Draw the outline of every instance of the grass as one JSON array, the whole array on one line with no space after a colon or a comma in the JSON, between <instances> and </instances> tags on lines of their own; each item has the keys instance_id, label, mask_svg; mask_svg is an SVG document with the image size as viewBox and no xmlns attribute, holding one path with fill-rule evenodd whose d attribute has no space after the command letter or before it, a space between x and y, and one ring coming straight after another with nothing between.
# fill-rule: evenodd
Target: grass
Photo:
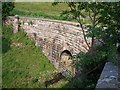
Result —
<instances>
[{"instance_id":1,"label":"grass","mask_svg":"<svg viewBox=\"0 0 120 90\"><path fill-rule=\"evenodd\" d=\"M13 15L16 15L28 17L43 18L51 19L60 20L72 21L76 22L77 21L72 18L72 17L70 18L69 16L69 19L67 15L67 17L65 16L60 16L62 15L61 13L66 10L69 10L70 9L67 5L66 3L58 3L58 4L54 6L53 7L52 2L28 2L30 3L26 2L22 3L23 2L16 2L15 5L15 7L12 12ZM83 22L83 19L81 19L84 24L88 23L86 24L90 23L89 19L87 17L86 20L85 18ZM82 13L86 15L86 13L83 9Z\"/></svg>"},{"instance_id":2,"label":"grass","mask_svg":"<svg viewBox=\"0 0 120 90\"><path fill-rule=\"evenodd\" d=\"M64 3L59 3L58 5L54 6L52 6L52 3L48 2L50 3L46 2L40 2L42 3L38 2L40 3L31 2L33 3L28 2L30 3L25 2L27 3L15 3L15 7L12 13L15 15L24 16L29 17L44 18L53 19L62 20L66 20L71 21L72 19L61 16L62 11L70 9L66 6L68 5Z\"/></svg>"},{"instance_id":3,"label":"grass","mask_svg":"<svg viewBox=\"0 0 120 90\"><path fill-rule=\"evenodd\" d=\"M63 3L59 3L58 5L54 6L52 6L52 3L48 2L38 2L40 3L36 2L38 3L34 2L28 2L30 3L25 2L23 3L15 3L15 8L19 10L29 11L28 12L30 11L35 12L43 12L49 15L60 15L60 14L63 10L67 10L68 9L67 4Z\"/></svg>"},{"instance_id":4,"label":"grass","mask_svg":"<svg viewBox=\"0 0 120 90\"><path fill-rule=\"evenodd\" d=\"M53 71L56 71L54 67L44 55L40 50L39 48L35 46L33 42L29 39L23 31L21 31L13 35L12 32L12 27L10 26L3 26L3 35L2 39L3 43L2 42L3 47L2 52L3 50L2 61L2 81L3 79L2 86L5 88L40 88L45 88L44 83L47 80L49 80L53 78L55 74ZM61 87L68 81L62 80L64 81L61 81L56 84L49 86L53 88L56 87ZM16 46L17 44L21 44L20 46Z\"/></svg>"},{"instance_id":5,"label":"grass","mask_svg":"<svg viewBox=\"0 0 120 90\"><path fill-rule=\"evenodd\" d=\"M14 9L13 12L14 15L24 16L27 17L40 18L44 18L58 20L63 20L72 21L74 19L70 18L67 18L59 15L59 16L54 15L53 17L53 15L49 15L43 12L38 12L40 11L37 12L27 11Z\"/></svg>"}]
</instances>

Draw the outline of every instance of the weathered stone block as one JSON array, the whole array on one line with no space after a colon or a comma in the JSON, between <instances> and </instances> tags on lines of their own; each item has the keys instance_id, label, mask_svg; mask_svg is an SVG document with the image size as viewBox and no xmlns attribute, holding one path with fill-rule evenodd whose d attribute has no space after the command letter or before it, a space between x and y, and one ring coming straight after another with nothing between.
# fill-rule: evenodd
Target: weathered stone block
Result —
<instances>
[{"instance_id":1,"label":"weathered stone block","mask_svg":"<svg viewBox=\"0 0 120 90\"><path fill-rule=\"evenodd\" d=\"M98 81L96 86L96 90L100 88L113 88L117 90L119 90L120 89L119 85L120 87L120 81L119 83L118 79L120 76L118 74L118 66L117 66L111 62L107 62L105 65L100 77Z\"/></svg>"}]
</instances>

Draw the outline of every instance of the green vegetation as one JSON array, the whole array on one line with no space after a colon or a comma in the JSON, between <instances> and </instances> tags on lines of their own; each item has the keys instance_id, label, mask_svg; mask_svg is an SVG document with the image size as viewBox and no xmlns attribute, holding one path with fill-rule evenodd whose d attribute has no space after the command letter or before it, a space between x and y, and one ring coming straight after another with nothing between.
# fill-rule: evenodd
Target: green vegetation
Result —
<instances>
[{"instance_id":1,"label":"green vegetation","mask_svg":"<svg viewBox=\"0 0 120 90\"><path fill-rule=\"evenodd\" d=\"M7 87L8 88L12 87L17 88L17 87L22 88L22 87L25 88L45 88L44 83L47 80L49 80L53 78L55 74L53 72L55 69L51 63L49 63L49 61L40 50L40 49L33 44L35 43L31 41L26 35L23 31L21 31L13 35L12 32L12 27L10 26L5 26L4 24L3 29L3 35L2 39L3 41L2 46L3 52L2 69L2 73L3 87ZM68 81L62 80L55 84L50 86L51 87L61 87Z\"/></svg>"},{"instance_id":2,"label":"green vegetation","mask_svg":"<svg viewBox=\"0 0 120 90\"><path fill-rule=\"evenodd\" d=\"M15 9L22 10L30 12L32 11L33 12L42 12L49 15L61 15L59 14L63 12L61 11L68 9L67 4L61 3L57 5L59 6L52 6L52 3L48 2L50 3L46 2L47 3L43 2L38 2L40 3L32 2L28 2L30 3L25 2L23 3L15 3Z\"/></svg>"},{"instance_id":3,"label":"green vegetation","mask_svg":"<svg viewBox=\"0 0 120 90\"><path fill-rule=\"evenodd\" d=\"M79 60L74 63L76 68L81 67L81 75L80 77L75 77L77 79L74 79L72 82L73 86L75 81L76 87L91 88L95 88L95 86L100 75L103 67L106 61L111 61L117 64L118 60L118 57L115 57L116 51L117 51L116 44L119 43L120 43L120 24L118 23L120 20L119 18L120 14L120 3L115 3L107 2L109 3L87 2L66 2L66 3L70 9L71 10L68 10L64 11L63 15L69 17L73 17L79 24L84 36L84 39L86 43L89 48L89 51L86 53L81 53L83 52L78 53L75 58L77 58L77 60ZM91 44L92 45L88 44L87 39L89 36L92 40L91 39ZM90 23L86 22L84 23L81 19L85 20L86 18L89 19ZM81 76L82 80L78 82L78 81L77 78L80 78ZM58 4L60 2L55 2L54 5ZM87 28L87 32L86 32L84 28ZM107 29L102 28L104 27L107 27ZM86 27L84 24L86 23ZM96 40L97 40L99 41L96 42ZM97 44L100 43L99 45ZM95 41L96 43L95 45ZM76 84L77 82L78 84Z\"/></svg>"},{"instance_id":4,"label":"green vegetation","mask_svg":"<svg viewBox=\"0 0 120 90\"><path fill-rule=\"evenodd\" d=\"M17 15L29 17L44 18L52 19L63 20L73 20L69 18L69 19L65 17L61 16L62 11L67 10L68 10L68 8L66 4L65 3L61 3L57 6L53 6L52 3L48 2L50 3L45 2L47 3L43 2L39 3L32 2L32 3L27 4L29 3L15 3L15 7L12 13L14 14L12 15Z\"/></svg>"},{"instance_id":5,"label":"green vegetation","mask_svg":"<svg viewBox=\"0 0 120 90\"><path fill-rule=\"evenodd\" d=\"M11 11L13 10L14 6L14 2L2 2L2 19L5 20L7 16L11 15Z\"/></svg>"},{"instance_id":6,"label":"green vegetation","mask_svg":"<svg viewBox=\"0 0 120 90\"><path fill-rule=\"evenodd\" d=\"M2 14L1 13L2 11L0 9L0 77L2 77L2 37L1 39L2 33ZM0 87L2 87L2 78L0 78ZM0 8L2 8L2 3L0 3Z\"/></svg>"},{"instance_id":7,"label":"green vegetation","mask_svg":"<svg viewBox=\"0 0 120 90\"><path fill-rule=\"evenodd\" d=\"M74 63L75 67L77 68L81 67L81 76L75 76L72 80L71 82L70 82L63 80L58 83L54 84L49 87L73 87L78 88L76 87L83 88L95 88L96 83L99 77L103 67L106 61L110 59L112 59L111 61L115 63L117 62L117 59L112 56L117 53L116 52L116 44L120 42L120 29L119 31L120 26L119 21L120 23L119 15L120 17L120 3L97 3L85 2L87 3L80 2L78 3L68 2L67 5L62 3L58 4L58 6L52 6L52 3L15 3L15 7L12 13L15 15L16 14L21 16L34 17L38 17L54 19L67 20L75 20L79 23L84 35L84 40L85 38L86 43L90 49L89 52L85 53L80 52L75 57L78 61ZM34 43L29 39L25 36L27 35L21 31L12 36L11 27L8 27L4 26L3 29L3 77L3 87L44 87L44 81L50 79L55 75L50 73L54 70L54 67L50 64L48 60L39 50L39 48L35 47ZM92 45L88 45L86 38L88 37L92 38ZM97 38L101 44L99 45L95 45L94 43ZM85 27L88 29L87 33L84 29L84 24L90 24ZM60 15L64 9L65 10L66 10L62 15L61 17ZM103 29L103 27L107 27L107 29ZM89 22L85 21L87 18ZM32 24L31 21L30 24Z\"/></svg>"}]
</instances>

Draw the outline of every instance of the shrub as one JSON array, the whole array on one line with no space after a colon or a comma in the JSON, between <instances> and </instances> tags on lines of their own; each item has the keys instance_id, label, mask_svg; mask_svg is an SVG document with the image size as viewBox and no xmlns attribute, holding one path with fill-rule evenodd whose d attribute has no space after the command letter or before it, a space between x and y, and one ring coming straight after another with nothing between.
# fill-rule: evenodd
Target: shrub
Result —
<instances>
[{"instance_id":1,"label":"shrub","mask_svg":"<svg viewBox=\"0 0 120 90\"><path fill-rule=\"evenodd\" d=\"M5 20L7 16L11 15L11 12L15 6L14 7L14 2L2 2L2 20Z\"/></svg>"}]
</instances>

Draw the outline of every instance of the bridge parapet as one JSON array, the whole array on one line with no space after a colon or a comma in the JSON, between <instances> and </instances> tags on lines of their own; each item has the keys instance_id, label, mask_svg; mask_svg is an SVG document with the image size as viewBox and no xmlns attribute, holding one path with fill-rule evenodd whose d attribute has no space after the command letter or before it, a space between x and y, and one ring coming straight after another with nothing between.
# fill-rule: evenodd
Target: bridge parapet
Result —
<instances>
[{"instance_id":1,"label":"bridge parapet","mask_svg":"<svg viewBox=\"0 0 120 90\"><path fill-rule=\"evenodd\" d=\"M116 89L114 90L120 90L120 84L119 77L120 79L119 72L120 71L118 66L111 62L107 62L104 67L99 79L97 83L96 88L95 90L104 89L102 88L107 89L114 89L112 90Z\"/></svg>"}]
</instances>

